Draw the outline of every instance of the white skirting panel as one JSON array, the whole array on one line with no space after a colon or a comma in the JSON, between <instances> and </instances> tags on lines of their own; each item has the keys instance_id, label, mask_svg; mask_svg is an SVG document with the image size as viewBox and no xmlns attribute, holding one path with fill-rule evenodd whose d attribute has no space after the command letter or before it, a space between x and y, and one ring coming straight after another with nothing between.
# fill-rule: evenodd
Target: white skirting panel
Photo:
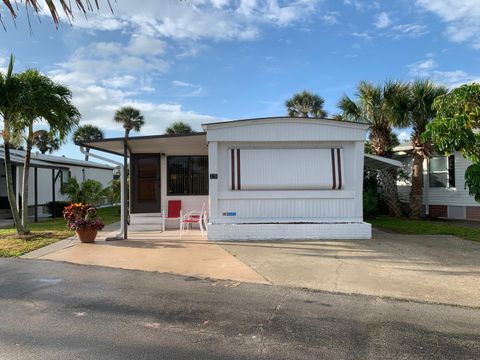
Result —
<instances>
[{"instance_id":1,"label":"white skirting panel","mask_svg":"<svg viewBox=\"0 0 480 360\"><path fill-rule=\"evenodd\" d=\"M215 241L232 241L285 240L316 240L339 239L370 239L372 235L371 224L362 222L356 223L324 223L300 224L208 224L208 239Z\"/></svg>"}]
</instances>

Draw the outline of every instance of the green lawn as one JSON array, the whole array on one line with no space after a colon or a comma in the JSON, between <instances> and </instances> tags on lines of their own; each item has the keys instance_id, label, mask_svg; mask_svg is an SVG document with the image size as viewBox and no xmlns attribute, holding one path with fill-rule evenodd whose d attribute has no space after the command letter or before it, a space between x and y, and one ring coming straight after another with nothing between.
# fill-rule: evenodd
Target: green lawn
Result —
<instances>
[{"instance_id":1,"label":"green lawn","mask_svg":"<svg viewBox=\"0 0 480 360\"><path fill-rule=\"evenodd\" d=\"M478 227L470 227L464 224L452 222L446 222L430 220L413 220L401 218L387 217L376 217L378 218L366 220L369 222L375 227L386 230L404 234L427 235L453 235L467 240L480 241L480 223Z\"/></svg>"},{"instance_id":2,"label":"green lawn","mask_svg":"<svg viewBox=\"0 0 480 360\"><path fill-rule=\"evenodd\" d=\"M17 257L34 250L74 235L74 232L70 230L66 227L66 221L62 218L44 220L37 223L31 223L31 234L23 237L18 236L14 228L6 228L0 229L0 257ZM106 225L116 222L120 220L119 213L119 206L103 208L98 209L99 215Z\"/></svg>"}]
</instances>

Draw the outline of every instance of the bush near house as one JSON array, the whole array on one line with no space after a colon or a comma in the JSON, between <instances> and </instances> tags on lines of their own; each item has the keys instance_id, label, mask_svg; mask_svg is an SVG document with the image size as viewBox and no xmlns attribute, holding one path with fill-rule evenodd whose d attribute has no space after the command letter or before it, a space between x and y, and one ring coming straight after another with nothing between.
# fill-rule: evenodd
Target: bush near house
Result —
<instances>
[{"instance_id":1,"label":"bush near house","mask_svg":"<svg viewBox=\"0 0 480 360\"><path fill-rule=\"evenodd\" d=\"M61 201L57 201L54 203L49 201L46 205L47 212L51 215L55 217L62 217L64 208L70 204L70 202Z\"/></svg>"}]
</instances>

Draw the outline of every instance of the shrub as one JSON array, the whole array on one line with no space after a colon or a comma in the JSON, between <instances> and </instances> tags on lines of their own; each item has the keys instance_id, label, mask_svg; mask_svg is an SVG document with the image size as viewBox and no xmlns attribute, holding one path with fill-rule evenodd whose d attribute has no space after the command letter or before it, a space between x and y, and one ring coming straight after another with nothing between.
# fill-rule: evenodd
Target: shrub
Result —
<instances>
[{"instance_id":1,"label":"shrub","mask_svg":"<svg viewBox=\"0 0 480 360\"><path fill-rule=\"evenodd\" d=\"M53 216L57 217L62 215L65 207L69 205L70 204L69 202L61 201L56 201L55 203L51 202L46 203L46 208L47 212Z\"/></svg>"},{"instance_id":2,"label":"shrub","mask_svg":"<svg viewBox=\"0 0 480 360\"><path fill-rule=\"evenodd\" d=\"M103 196L105 196L108 191L107 189L103 189L102 184L98 181L90 179L86 180L80 184L78 182L75 177L71 177L66 184L63 185L62 190L69 198L72 203L97 204Z\"/></svg>"}]
</instances>

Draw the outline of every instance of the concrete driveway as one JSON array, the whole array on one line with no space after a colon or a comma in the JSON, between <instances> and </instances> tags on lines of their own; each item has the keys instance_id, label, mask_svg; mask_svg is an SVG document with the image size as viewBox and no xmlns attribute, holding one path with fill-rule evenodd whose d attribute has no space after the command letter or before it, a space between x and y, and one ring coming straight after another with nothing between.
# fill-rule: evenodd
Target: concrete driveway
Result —
<instances>
[{"instance_id":1,"label":"concrete driveway","mask_svg":"<svg viewBox=\"0 0 480 360\"><path fill-rule=\"evenodd\" d=\"M222 243L222 247L252 268L274 284L345 293L354 293L468 306L480 307L480 244L450 236L413 236L387 233L376 230L372 240L347 240L304 242L268 242Z\"/></svg>"},{"instance_id":2,"label":"concrete driveway","mask_svg":"<svg viewBox=\"0 0 480 360\"><path fill-rule=\"evenodd\" d=\"M102 241L106 234L102 234L96 244L81 244L75 239L66 240L28 254L24 257L120 268L178 274L197 277L279 285L345 293L353 293L467 306L480 307L480 244L448 236L409 236L375 231L373 240L350 240L294 242L242 242L212 243L201 237L199 231L192 231L181 237L177 231L129 233L129 241Z\"/></svg>"}]
</instances>

